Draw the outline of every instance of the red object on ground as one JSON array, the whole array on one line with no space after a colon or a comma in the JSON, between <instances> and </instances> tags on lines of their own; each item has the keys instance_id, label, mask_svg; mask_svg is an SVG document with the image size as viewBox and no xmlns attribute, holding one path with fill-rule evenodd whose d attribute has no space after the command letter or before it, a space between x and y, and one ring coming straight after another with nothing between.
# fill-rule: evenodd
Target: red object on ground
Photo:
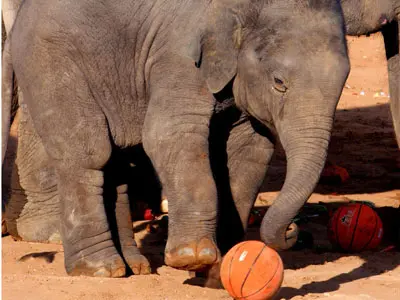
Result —
<instances>
[{"instance_id":1,"label":"red object on ground","mask_svg":"<svg viewBox=\"0 0 400 300\"><path fill-rule=\"evenodd\" d=\"M223 286L234 299L249 300L264 300L271 299L276 295L280 288L282 283L284 270L282 260L277 252L260 241L246 241L233 246L225 256L221 265L220 273Z\"/></svg>"},{"instance_id":2,"label":"red object on ground","mask_svg":"<svg viewBox=\"0 0 400 300\"><path fill-rule=\"evenodd\" d=\"M260 225L267 210L266 208L253 208L250 212L248 221L248 225L251 226L255 226Z\"/></svg>"},{"instance_id":3,"label":"red object on ground","mask_svg":"<svg viewBox=\"0 0 400 300\"><path fill-rule=\"evenodd\" d=\"M338 208L331 218L328 227L328 237L332 244L346 251L355 252L375 249L381 242L383 234L383 226L380 218L373 208L367 205L359 203L352 203Z\"/></svg>"},{"instance_id":4,"label":"red object on ground","mask_svg":"<svg viewBox=\"0 0 400 300\"><path fill-rule=\"evenodd\" d=\"M350 178L350 176L346 169L342 167L336 165L330 164L328 164L324 169L322 172L321 177L340 177L340 179L342 183L346 181Z\"/></svg>"},{"instance_id":5,"label":"red object on ground","mask_svg":"<svg viewBox=\"0 0 400 300\"><path fill-rule=\"evenodd\" d=\"M154 218L154 216L151 209L146 209L144 213L144 219L147 220L153 220Z\"/></svg>"},{"instance_id":6,"label":"red object on ground","mask_svg":"<svg viewBox=\"0 0 400 300\"><path fill-rule=\"evenodd\" d=\"M255 217L251 214L250 214L248 222L248 225L251 226L254 224L255 224Z\"/></svg>"}]
</instances>

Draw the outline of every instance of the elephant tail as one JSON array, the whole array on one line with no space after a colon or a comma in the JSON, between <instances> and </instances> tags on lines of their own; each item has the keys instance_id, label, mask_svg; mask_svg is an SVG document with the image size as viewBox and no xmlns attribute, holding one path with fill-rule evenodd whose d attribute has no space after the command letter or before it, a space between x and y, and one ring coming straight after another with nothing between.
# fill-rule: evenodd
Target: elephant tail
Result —
<instances>
[{"instance_id":1,"label":"elephant tail","mask_svg":"<svg viewBox=\"0 0 400 300\"><path fill-rule=\"evenodd\" d=\"M5 42L3 51L2 56L2 163L4 162L5 154L6 153L9 134L11 119L11 114L12 102L14 86L14 76L12 63L11 52L11 46L10 39L11 38L7 37Z\"/></svg>"}]
</instances>

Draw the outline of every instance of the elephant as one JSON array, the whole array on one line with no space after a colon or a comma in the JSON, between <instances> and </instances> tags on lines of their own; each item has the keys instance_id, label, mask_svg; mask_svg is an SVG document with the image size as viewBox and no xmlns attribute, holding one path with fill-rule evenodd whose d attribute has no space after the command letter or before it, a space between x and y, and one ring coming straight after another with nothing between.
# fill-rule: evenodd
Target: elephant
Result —
<instances>
[{"instance_id":1,"label":"elephant","mask_svg":"<svg viewBox=\"0 0 400 300\"><path fill-rule=\"evenodd\" d=\"M126 184L116 176L106 177L106 170L110 160L121 160L120 151L142 144L156 172L169 203L168 239L165 251L165 264L179 269L202 270L218 263L229 245L242 238L253 202L264 177L274 149L275 138L279 138L286 152L288 161L287 174L283 188L264 218L261 228L263 242L277 249L287 249L296 241L296 232L289 230L293 218L315 188L325 161L336 106L349 72L349 66L342 11L339 1L290 0L286 1L238 0L192 1L121 1L117 2L26 0L21 6L3 53L3 152L6 147L10 107L12 74L14 70L22 94L27 126L40 140L39 152L46 156L46 163L21 156L21 164L39 164L39 170L51 165L56 176L49 178L46 172L37 175L34 185L52 199L46 214L58 209L61 238L64 248L66 272L70 275L120 277L126 273L125 262L136 274L149 273L147 260L140 254L134 242L128 205ZM111 185L116 198L111 217L105 212L110 205L105 193L105 185ZM240 220L240 231L232 230L231 221L236 218ZM111 234L109 217L114 220L118 232Z\"/></svg>"},{"instance_id":2,"label":"elephant","mask_svg":"<svg viewBox=\"0 0 400 300\"><path fill-rule=\"evenodd\" d=\"M399 107L398 84L399 86L398 37L398 12L395 11L398 7L395 0L387 1L343 0L341 2L345 20L347 34L356 36L360 35L369 34L380 30L383 34L387 53L391 95L391 108L397 141L399 142ZM14 198L10 201L6 200L2 202L10 202L8 209L8 230L15 238L21 238L16 227L16 219L22 211L23 205L27 202L26 197L26 189L21 188L17 171L14 170L13 180ZM3 34L10 31L19 7L22 0L4 0L2 4L3 19L4 23ZM30 157L35 149L41 146L31 137L36 136L33 128L30 124L24 121L20 135L29 136L31 141L23 144L29 149L21 150L21 153L28 151ZM3 178L8 178L11 174L17 146L17 130L12 130L11 134L13 142L8 145L11 158L5 164L7 172L3 172ZM23 230L20 229L23 239L34 241L48 241L50 235L59 236L58 231L54 231L40 234L40 230L32 235L23 234ZM47 166L40 169L40 164L34 172L30 167L28 174L31 174L37 171L42 173L47 172L49 178L55 176L55 172ZM3 179L3 190L10 186L10 182ZM36 195L43 193L43 191L37 192L41 188L32 186L31 189L36 191ZM14 104L12 112L12 121L16 113L17 105ZM38 162L45 153L38 151L42 155L36 154ZM19 127L17 125L19 117L22 113L18 113L14 128ZM34 228L56 228L53 226L37 226ZM20 172L24 174L29 170L20 167ZM28 118L26 109L24 119ZM32 180L28 179L24 182L32 182ZM158 208L154 204L153 209ZM23 179L27 176L23 174ZM40 221L45 221L41 217ZM30 224L26 226L30 228Z\"/></svg>"},{"instance_id":3,"label":"elephant","mask_svg":"<svg viewBox=\"0 0 400 300\"><path fill-rule=\"evenodd\" d=\"M400 7L400 0L341 0L342 7L345 20L347 34L354 36L366 35L380 31L383 35L385 47L388 68L391 112L398 146L400 147L400 91L399 93L400 79L399 33Z\"/></svg>"}]
</instances>

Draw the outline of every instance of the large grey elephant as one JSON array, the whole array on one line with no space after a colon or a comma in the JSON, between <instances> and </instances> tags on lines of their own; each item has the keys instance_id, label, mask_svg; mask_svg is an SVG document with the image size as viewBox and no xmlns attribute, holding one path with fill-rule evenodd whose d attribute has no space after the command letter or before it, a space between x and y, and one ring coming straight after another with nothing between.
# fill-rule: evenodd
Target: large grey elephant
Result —
<instances>
[{"instance_id":1,"label":"large grey elephant","mask_svg":"<svg viewBox=\"0 0 400 300\"><path fill-rule=\"evenodd\" d=\"M390 95L390 101L391 111L397 142L400 148L400 93L399 89L400 85L400 57L399 52L400 32L399 28L400 12L400 0L342 0L341 2L345 20L347 34L357 36L370 34L376 32L381 31L384 39L388 68Z\"/></svg>"},{"instance_id":2,"label":"large grey elephant","mask_svg":"<svg viewBox=\"0 0 400 300\"><path fill-rule=\"evenodd\" d=\"M288 160L288 172L282 191L266 215L261 228L262 239L268 244L277 248L289 248L297 237L287 230L292 219L314 189L325 161L334 112L349 70L342 14L339 1L265 1L235 0L169 2L151 1L70 1L28 0L22 5L3 54L3 80L10 82L14 70L23 94L27 128L32 128L42 144L40 148L49 158L56 175L56 181L39 172L35 184L51 201L42 213L46 215L60 204L61 232L67 272L72 275L108 276L117 277L125 274L124 260L137 273L148 273L148 263L135 247L129 214L126 185L115 179L111 180L117 194L114 216L118 231L114 242L106 210L108 200L103 194L105 167L115 152L142 143L156 170L169 201L169 233L165 256L166 264L183 269L198 270L216 263L220 258L215 235L230 223L222 224L221 214L228 220L224 196L230 197L234 205L230 210L240 218L242 231L233 234L232 239L240 239L256 194L264 178L273 150L272 133L277 133L285 149ZM235 106L216 114L215 109L233 99ZM11 102L10 84L3 84L3 98ZM21 158L28 165L43 162ZM3 118L5 129L9 128L9 118ZM122 257L115 246L119 241ZM216 142L209 142L210 136L217 137ZM3 133L3 149L7 146ZM55 190L59 199L54 203ZM218 141L219 136L227 142Z\"/></svg>"}]
</instances>

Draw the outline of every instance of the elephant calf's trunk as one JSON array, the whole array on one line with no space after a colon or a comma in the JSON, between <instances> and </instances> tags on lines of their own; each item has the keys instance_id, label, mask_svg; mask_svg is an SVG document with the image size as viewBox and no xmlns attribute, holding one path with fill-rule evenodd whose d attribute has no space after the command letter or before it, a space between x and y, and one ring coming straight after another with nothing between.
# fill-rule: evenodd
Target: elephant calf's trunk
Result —
<instances>
[{"instance_id":1,"label":"elephant calf's trunk","mask_svg":"<svg viewBox=\"0 0 400 300\"><path fill-rule=\"evenodd\" d=\"M296 147L286 147L287 159L287 175L282 190L273 204L269 209L263 220L261 227L261 236L263 241L267 244L277 249L287 249L293 246L297 240L297 231L291 232L287 230L293 219L304 204L308 199L318 182L321 173L325 163L330 134L330 130L323 130L323 136L319 129L318 138L301 138L301 142L294 143Z\"/></svg>"}]
</instances>

